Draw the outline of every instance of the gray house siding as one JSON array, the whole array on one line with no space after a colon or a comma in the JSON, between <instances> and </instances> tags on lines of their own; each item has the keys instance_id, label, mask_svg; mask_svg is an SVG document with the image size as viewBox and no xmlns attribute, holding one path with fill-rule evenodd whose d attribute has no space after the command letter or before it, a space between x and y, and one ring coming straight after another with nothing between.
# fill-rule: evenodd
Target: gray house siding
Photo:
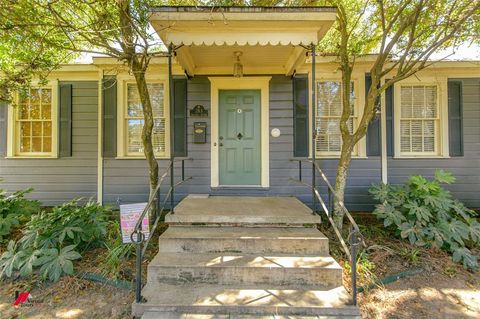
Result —
<instances>
[{"instance_id":1,"label":"gray house siding","mask_svg":"<svg viewBox=\"0 0 480 319\"><path fill-rule=\"evenodd\" d=\"M466 79L454 79L462 82L463 114L463 126L464 156L441 159L388 159L388 179L390 183L402 183L411 175L420 174L429 177L433 176L435 170L440 169L446 170L452 173L457 179L456 183L448 187L454 196L465 203L468 207L480 208L480 198L478 195L480 192L480 78L468 78Z\"/></svg>"},{"instance_id":2,"label":"gray house siding","mask_svg":"<svg viewBox=\"0 0 480 319\"><path fill-rule=\"evenodd\" d=\"M176 188L175 199L176 203L189 194L234 195L269 196L296 196L306 203L311 205L311 192L309 188L292 180L298 178L298 163L291 161L293 154L293 86L291 78L283 76L273 76L270 82L269 129L278 128L281 132L281 136L277 138L270 137L269 147L270 185L269 189L229 189L222 188L214 189L210 188L210 164L211 126L210 117L204 118L187 117L187 136L188 158L193 159L185 161L185 175L193 178ZM104 158L104 203L114 205L126 203L146 201L148 197L148 168L144 160L124 159ZM360 210L370 210L373 206L367 191L369 184L380 181L380 160L377 156L373 158L353 160L346 196L346 201L351 209ZM188 110L199 104L205 107L210 112L210 82L206 76L198 76L188 81L187 89L188 95L187 102ZM207 121L207 144L193 144L193 123L197 121ZM318 161L333 183L337 160L326 159ZM311 165L304 164L302 172L305 181L310 182ZM178 161L175 165L176 182L180 180L181 165ZM168 176L160 190L164 195L167 191L169 186ZM160 172L165 170L168 161L159 160Z\"/></svg>"},{"instance_id":3,"label":"gray house siding","mask_svg":"<svg viewBox=\"0 0 480 319\"><path fill-rule=\"evenodd\" d=\"M34 190L28 197L41 200L43 204L48 206L61 204L74 198L81 197L85 198L96 197L97 187L97 138L98 86L96 81L78 81L74 82L60 82L72 85L72 156L55 159L12 159L0 158L0 177L4 179L0 184L0 188L13 191L33 186Z\"/></svg>"}]
</instances>

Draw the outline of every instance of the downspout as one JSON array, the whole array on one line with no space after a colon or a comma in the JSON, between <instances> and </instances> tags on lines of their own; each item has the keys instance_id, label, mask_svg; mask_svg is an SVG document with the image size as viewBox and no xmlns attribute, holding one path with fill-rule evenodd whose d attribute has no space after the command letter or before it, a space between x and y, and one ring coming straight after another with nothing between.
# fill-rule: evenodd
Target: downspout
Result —
<instances>
[{"instance_id":1,"label":"downspout","mask_svg":"<svg viewBox=\"0 0 480 319\"><path fill-rule=\"evenodd\" d=\"M312 168L312 200L313 212L316 213L316 196L315 192L316 184L316 169L315 165L316 159L316 124L315 117L316 101L315 97L316 83L316 55L315 44L312 43L311 46L312 65L311 88L311 101L312 105L311 112L311 118L312 140L311 146Z\"/></svg>"},{"instance_id":2,"label":"downspout","mask_svg":"<svg viewBox=\"0 0 480 319\"><path fill-rule=\"evenodd\" d=\"M387 139L386 116L386 99L385 92L382 92L381 97L381 111L380 115L381 115L380 119L381 141L381 179L384 184L388 183L388 179L387 156ZM381 81L383 86L385 80L383 78Z\"/></svg>"},{"instance_id":3,"label":"downspout","mask_svg":"<svg viewBox=\"0 0 480 319\"><path fill-rule=\"evenodd\" d=\"M103 70L99 69L98 74L98 113L97 136L97 197L97 202L101 205L103 205L103 175L104 171L103 166L103 108L104 99L103 101Z\"/></svg>"},{"instance_id":4,"label":"downspout","mask_svg":"<svg viewBox=\"0 0 480 319\"><path fill-rule=\"evenodd\" d=\"M175 194L174 189L174 103L173 99L174 93L173 83L172 64L172 56L174 53L174 48L172 43L168 47L168 72L169 94L169 105L170 115L169 113L170 127L169 126L170 134L169 133L170 140L170 160L171 164L170 177L170 187L171 191L170 196L170 206L171 212L173 215L174 205L174 198Z\"/></svg>"}]
</instances>

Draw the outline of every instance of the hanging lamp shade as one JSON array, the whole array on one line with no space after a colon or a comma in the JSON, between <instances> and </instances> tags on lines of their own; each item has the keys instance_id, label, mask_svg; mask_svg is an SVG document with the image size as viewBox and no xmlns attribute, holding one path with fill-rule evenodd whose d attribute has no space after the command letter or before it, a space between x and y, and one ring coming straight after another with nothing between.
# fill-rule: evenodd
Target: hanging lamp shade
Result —
<instances>
[{"instance_id":1,"label":"hanging lamp shade","mask_svg":"<svg viewBox=\"0 0 480 319\"><path fill-rule=\"evenodd\" d=\"M243 75L243 66L240 61L240 57L242 54L243 53L239 51L235 51L234 54L236 58L236 60L233 67L233 76L236 77L242 77Z\"/></svg>"}]
</instances>

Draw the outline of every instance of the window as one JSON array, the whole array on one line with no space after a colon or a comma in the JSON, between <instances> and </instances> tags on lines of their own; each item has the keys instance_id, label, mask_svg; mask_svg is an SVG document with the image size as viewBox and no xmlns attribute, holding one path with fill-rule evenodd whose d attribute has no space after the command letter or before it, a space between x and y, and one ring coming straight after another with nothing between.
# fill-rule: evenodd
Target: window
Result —
<instances>
[{"instance_id":1,"label":"window","mask_svg":"<svg viewBox=\"0 0 480 319\"><path fill-rule=\"evenodd\" d=\"M17 95L17 106L11 109L13 132L11 141L13 146L9 152L9 156L51 156L56 154L56 133L56 105L54 97L55 91L51 88L32 88L19 91Z\"/></svg>"},{"instance_id":2,"label":"window","mask_svg":"<svg viewBox=\"0 0 480 319\"><path fill-rule=\"evenodd\" d=\"M316 122L317 135L316 142L316 150L318 155L340 155L341 145L340 119L342 111L342 84L338 81L326 81L324 82L317 82L317 95ZM351 115L348 122L350 132L353 132L356 124L357 113L355 105L355 100L354 85L352 81L351 88L351 95L350 97L352 109Z\"/></svg>"},{"instance_id":3,"label":"window","mask_svg":"<svg viewBox=\"0 0 480 319\"><path fill-rule=\"evenodd\" d=\"M126 105L124 118L125 122L125 155L142 156L144 151L141 136L144 123L142 107L136 84L134 83L126 83ZM164 87L164 83L148 83L148 88L152 105L154 121L153 136L153 148L157 156L167 156L166 145L166 123L165 110Z\"/></svg>"},{"instance_id":4,"label":"window","mask_svg":"<svg viewBox=\"0 0 480 319\"><path fill-rule=\"evenodd\" d=\"M400 155L439 155L439 128L440 124L437 85L402 85L400 88Z\"/></svg>"}]
</instances>

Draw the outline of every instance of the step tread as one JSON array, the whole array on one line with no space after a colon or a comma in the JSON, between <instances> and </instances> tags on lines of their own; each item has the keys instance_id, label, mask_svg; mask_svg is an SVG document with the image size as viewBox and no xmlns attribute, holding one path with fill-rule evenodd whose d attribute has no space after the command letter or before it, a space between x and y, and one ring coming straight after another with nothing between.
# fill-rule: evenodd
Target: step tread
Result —
<instances>
[{"instance_id":1,"label":"step tread","mask_svg":"<svg viewBox=\"0 0 480 319\"><path fill-rule=\"evenodd\" d=\"M279 227L265 228L261 227L257 228L231 227L173 227L171 226L164 232L160 238L160 240L167 239L237 239L241 240L250 239L261 239L282 240L287 239L304 240L329 240L326 236L318 230L314 228L295 228Z\"/></svg>"},{"instance_id":2,"label":"step tread","mask_svg":"<svg viewBox=\"0 0 480 319\"><path fill-rule=\"evenodd\" d=\"M214 253L204 253L200 254L188 253L158 253L150 263L148 267L181 267L185 268L198 267L237 267L260 268L303 268L316 269L320 268L329 269L342 269L340 265L330 256L295 256L287 255L283 256L276 254L276 256L268 256L256 254Z\"/></svg>"},{"instance_id":3,"label":"step tread","mask_svg":"<svg viewBox=\"0 0 480 319\"><path fill-rule=\"evenodd\" d=\"M262 289L258 287L254 288L235 288L231 286L218 285L192 284L182 286L163 284L147 284L141 293L147 300L147 305L164 306L173 306L224 307L229 306L250 307L277 307L292 308L296 307L323 308L340 308L342 307L353 308L348 304L351 299L348 293L343 286L323 289L319 290L305 289L274 289L266 288Z\"/></svg>"},{"instance_id":4,"label":"step tread","mask_svg":"<svg viewBox=\"0 0 480 319\"><path fill-rule=\"evenodd\" d=\"M276 314L268 315L254 315L250 314L246 315L240 314L200 314L178 313L171 313L153 312L147 311L149 312L145 312L141 319L251 319L249 318L256 319L339 319L343 318L348 319L361 319L360 315L352 315L354 316L346 315L331 315L325 316L321 315L309 316L302 316L274 315Z\"/></svg>"}]
</instances>

